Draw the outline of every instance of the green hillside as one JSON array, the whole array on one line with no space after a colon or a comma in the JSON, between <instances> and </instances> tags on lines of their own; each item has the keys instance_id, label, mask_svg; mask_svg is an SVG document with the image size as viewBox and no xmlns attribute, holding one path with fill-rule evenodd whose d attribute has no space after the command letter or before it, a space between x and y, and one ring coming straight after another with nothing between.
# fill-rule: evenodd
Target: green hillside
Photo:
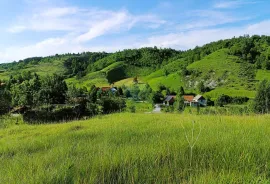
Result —
<instances>
[{"instance_id":1,"label":"green hillside","mask_svg":"<svg viewBox=\"0 0 270 184\"><path fill-rule=\"evenodd\" d=\"M205 94L215 98L219 95L226 94L232 96L244 96L253 97L255 88L249 89L245 86L249 84L253 86L253 83L243 79L239 76L241 64L238 62L238 58L236 56L232 56L228 54L229 50L227 49L222 49L213 53L201 60L193 63L186 68L195 73L193 77L192 74L188 80L194 87L197 82L202 81L208 86L215 89Z\"/></svg>"},{"instance_id":2,"label":"green hillside","mask_svg":"<svg viewBox=\"0 0 270 184\"><path fill-rule=\"evenodd\" d=\"M173 90L177 90L181 85L187 91L196 93L198 84L202 82L206 89L203 93L207 96L214 98L222 94L226 94L232 96L241 96L254 97L256 87L258 82L264 79L270 79L270 37L264 36L245 36L242 37L219 41L207 44L201 47L197 47L191 50L185 51L178 51L171 49L145 48L124 50L114 53L89 53L58 55L42 58L30 58L17 63L5 64L0 64L0 80L7 80L10 76L29 71L43 76L58 73L64 74L66 82L70 85L89 88L90 86L95 85L99 87L112 85L119 86L125 85L129 86L133 85L133 79L137 77L141 86L148 83L155 91L161 84Z\"/></svg>"},{"instance_id":3,"label":"green hillside","mask_svg":"<svg viewBox=\"0 0 270 184\"><path fill-rule=\"evenodd\" d=\"M2 69L0 73L0 79L4 79L5 80L9 79L9 78L12 74L13 76L18 74L18 70L19 70L20 73L26 72L37 73L37 74L42 76L51 75L55 73L63 73L65 72L65 68L63 66L63 60L53 59L52 61L46 62L41 62L37 64L28 64L24 66L20 69L10 69L6 70L7 69Z\"/></svg>"}]
</instances>

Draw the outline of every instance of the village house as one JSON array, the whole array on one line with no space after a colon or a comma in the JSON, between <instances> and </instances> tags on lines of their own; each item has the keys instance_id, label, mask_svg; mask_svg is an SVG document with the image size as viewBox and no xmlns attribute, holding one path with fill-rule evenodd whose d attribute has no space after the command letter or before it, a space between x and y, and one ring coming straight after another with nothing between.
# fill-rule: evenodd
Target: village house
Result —
<instances>
[{"instance_id":1,"label":"village house","mask_svg":"<svg viewBox=\"0 0 270 184\"><path fill-rule=\"evenodd\" d=\"M192 104L192 100L193 102L194 96L192 95L184 95L183 98L184 98L184 102L185 106L191 106Z\"/></svg>"},{"instance_id":2,"label":"village house","mask_svg":"<svg viewBox=\"0 0 270 184\"><path fill-rule=\"evenodd\" d=\"M172 105L173 105L175 101L175 97L177 96L172 95L168 95L165 99L163 104L165 105L169 105L167 106Z\"/></svg>"},{"instance_id":3,"label":"village house","mask_svg":"<svg viewBox=\"0 0 270 184\"><path fill-rule=\"evenodd\" d=\"M191 103L191 106L199 106L197 105L202 106L207 106L207 101L202 95L199 95L195 96Z\"/></svg>"},{"instance_id":4,"label":"village house","mask_svg":"<svg viewBox=\"0 0 270 184\"><path fill-rule=\"evenodd\" d=\"M113 93L117 92L117 88L115 87L100 87L102 88L98 88L99 91L99 89L103 92L111 91Z\"/></svg>"},{"instance_id":5,"label":"village house","mask_svg":"<svg viewBox=\"0 0 270 184\"><path fill-rule=\"evenodd\" d=\"M198 105L201 106L207 106L207 100L201 95L193 96L195 95L184 95L183 98L184 98L184 102L185 106L197 107ZM176 96L171 95L167 95L165 99L163 104L166 105L173 105L175 101Z\"/></svg>"}]
</instances>

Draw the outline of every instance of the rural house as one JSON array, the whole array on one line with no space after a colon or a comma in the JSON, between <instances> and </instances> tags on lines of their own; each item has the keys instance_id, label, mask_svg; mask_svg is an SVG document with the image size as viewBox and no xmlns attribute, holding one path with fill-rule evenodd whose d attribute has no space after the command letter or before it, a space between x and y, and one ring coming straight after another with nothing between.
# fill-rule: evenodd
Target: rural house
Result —
<instances>
[{"instance_id":1,"label":"rural house","mask_svg":"<svg viewBox=\"0 0 270 184\"><path fill-rule=\"evenodd\" d=\"M113 93L117 92L117 88L115 87L100 87L102 88L98 88L99 91L99 89L103 92L111 91Z\"/></svg>"},{"instance_id":2,"label":"rural house","mask_svg":"<svg viewBox=\"0 0 270 184\"><path fill-rule=\"evenodd\" d=\"M205 106L207 105L207 101L202 95L198 95L194 97L193 95L185 95L183 96L184 98L184 102L186 106L190 106L195 107L199 105L200 106Z\"/></svg>"},{"instance_id":3,"label":"rural house","mask_svg":"<svg viewBox=\"0 0 270 184\"><path fill-rule=\"evenodd\" d=\"M175 101L175 97L177 96L169 95L165 98L164 103L164 105L173 105Z\"/></svg>"},{"instance_id":4,"label":"rural house","mask_svg":"<svg viewBox=\"0 0 270 184\"><path fill-rule=\"evenodd\" d=\"M184 98L184 102L185 106L191 106L192 104L192 100L193 102L194 96L192 95L184 95L183 98Z\"/></svg>"},{"instance_id":5,"label":"rural house","mask_svg":"<svg viewBox=\"0 0 270 184\"><path fill-rule=\"evenodd\" d=\"M201 106L207 106L207 100L201 95L193 96L195 95L184 95L183 98L184 98L184 102L185 106L197 107L198 105ZM165 99L163 104L166 105L173 105L175 101L176 96L171 95L167 95Z\"/></svg>"},{"instance_id":6,"label":"rural house","mask_svg":"<svg viewBox=\"0 0 270 184\"><path fill-rule=\"evenodd\" d=\"M110 87L102 87L100 88L102 92L105 92L110 90L112 88Z\"/></svg>"},{"instance_id":7,"label":"rural house","mask_svg":"<svg viewBox=\"0 0 270 184\"><path fill-rule=\"evenodd\" d=\"M191 106L199 106L197 105L202 106L206 106L207 104L207 100L201 95L197 95L197 97L196 95L192 101Z\"/></svg>"}]
</instances>

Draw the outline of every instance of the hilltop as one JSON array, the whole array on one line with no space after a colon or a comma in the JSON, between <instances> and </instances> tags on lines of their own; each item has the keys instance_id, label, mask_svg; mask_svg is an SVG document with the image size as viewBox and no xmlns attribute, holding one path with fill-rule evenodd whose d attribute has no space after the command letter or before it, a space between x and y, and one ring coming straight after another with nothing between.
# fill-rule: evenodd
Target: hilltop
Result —
<instances>
[{"instance_id":1,"label":"hilltop","mask_svg":"<svg viewBox=\"0 0 270 184\"><path fill-rule=\"evenodd\" d=\"M70 54L58 55L47 57L40 57L30 58L16 62L0 65L0 80L7 80L10 76L29 71L37 74L41 76L50 75L54 73L62 74L69 85L74 85L78 87L84 87L89 88L93 84L99 87L113 85L118 86L127 85L132 85L134 78L137 78L139 86L143 86L147 83L155 90L161 85L168 87L173 91L182 86L189 92L197 92L198 84L203 83L204 89L202 92L207 96L214 98L221 94L226 94L232 96L246 96L253 99L258 82L264 79L270 79L270 37L266 36L254 36L246 36L213 42L200 47L185 51L179 51L172 49L146 48L125 50L113 53L107 53L103 52L97 53L86 52L78 54Z\"/></svg>"}]
</instances>

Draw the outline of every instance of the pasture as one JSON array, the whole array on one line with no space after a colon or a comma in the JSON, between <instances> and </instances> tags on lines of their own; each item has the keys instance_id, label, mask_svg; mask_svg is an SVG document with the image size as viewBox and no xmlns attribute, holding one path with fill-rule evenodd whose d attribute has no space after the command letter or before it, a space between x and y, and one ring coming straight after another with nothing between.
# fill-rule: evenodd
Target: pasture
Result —
<instances>
[{"instance_id":1,"label":"pasture","mask_svg":"<svg viewBox=\"0 0 270 184\"><path fill-rule=\"evenodd\" d=\"M28 125L19 120L17 122L13 119L0 121L5 126L0 126L0 183L270 183L270 146L270 136L269 115L259 116L221 116L169 114L142 114L120 113L104 116L99 116L88 120L59 124Z\"/></svg>"}]
</instances>

